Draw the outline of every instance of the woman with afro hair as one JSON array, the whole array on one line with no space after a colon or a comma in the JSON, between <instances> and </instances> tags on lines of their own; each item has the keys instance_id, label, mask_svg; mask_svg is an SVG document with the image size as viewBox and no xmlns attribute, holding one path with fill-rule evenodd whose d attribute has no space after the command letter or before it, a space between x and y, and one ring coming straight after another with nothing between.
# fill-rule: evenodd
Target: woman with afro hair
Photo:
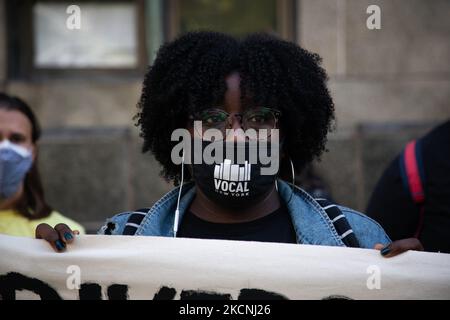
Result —
<instances>
[{"instance_id":1,"label":"woman with afro hair","mask_svg":"<svg viewBox=\"0 0 450 320\"><path fill-rule=\"evenodd\" d=\"M295 44L267 34L252 34L241 40L222 33L201 31L185 34L161 47L153 64L146 74L136 117L143 141L143 151L152 153L162 166L162 175L177 186L151 207L119 214L108 220L98 233L117 235L138 235L218 239L358 247L380 249L383 256L392 256L407 250L421 250L421 245L415 238L392 242L378 223L363 214L348 208L332 204L323 199L315 199L293 183L288 183L294 175L324 151L328 132L332 129L334 118L334 105L326 84L327 75L320 65L320 57L301 48ZM202 153L213 144L231 145L235 152L241 148L246 156L252 152L250 140L268 141L272 131L280 139L271 139L279 169L269 174L262 174L264 166L261 159L255 162L237 162L235 157L210 163L192 161L191 146L182 150L181 161L174 161L173 151L179 143L172 137L175 131L182 128L189 133L194 144L199 140ZM53 228L44 225L37 228L37 235L52 243L71 230L67 227ZM207 137L202 128L211 129L224 134L223 139ZM246 135L248 129L254 129L257 134L251 137ZM270 134L264 135L260 129L266 129Z\"/></svg>"}]
</instances>

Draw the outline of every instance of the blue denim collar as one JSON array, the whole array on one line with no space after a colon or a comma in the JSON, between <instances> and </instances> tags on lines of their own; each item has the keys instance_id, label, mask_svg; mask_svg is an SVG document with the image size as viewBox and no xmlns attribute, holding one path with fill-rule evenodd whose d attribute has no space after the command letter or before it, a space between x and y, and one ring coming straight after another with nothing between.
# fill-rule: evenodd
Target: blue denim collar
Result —
<instances>
[{"instance_id":1,"label":"blue denim collar","mask_svg":"<svg viewBox=\"0 0 450 320\"><path fill-rule=\"evenodd\" d=\"M325 212L315 200L310 195L300 188L297 187L278 179L278 191L288 210L291 216L296 234L298 243L307 244L337 246L344 246L344 244L338 235L331 221ZM158 201L153 206L146 215L135 235L165 236L173 237L173 231L174 213L176 208L179 186L165 195ZM179 207L180 213L180 224L185 213L188 209L195 195L195 187L193 182L183 184L182 194Z\"/></svg>"}]
</instances>

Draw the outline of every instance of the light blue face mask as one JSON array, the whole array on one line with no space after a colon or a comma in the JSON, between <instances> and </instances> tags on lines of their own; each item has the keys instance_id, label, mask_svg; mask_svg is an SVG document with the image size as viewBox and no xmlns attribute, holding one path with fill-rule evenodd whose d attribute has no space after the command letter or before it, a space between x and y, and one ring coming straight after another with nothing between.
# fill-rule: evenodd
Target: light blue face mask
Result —
<instances>
[{"instance_id":1,"label":"light blue face mask","mask_svg":"<svg viewBox=\"0 0 450 320\"><path fill-rule=\"evenodd\" d=\"M0 198L7 199L14 195L18 190L26 174L32 166L33 161L31 152L25 148L12 143L5 139L0 145Z\"/></svg>"}]
</instances>

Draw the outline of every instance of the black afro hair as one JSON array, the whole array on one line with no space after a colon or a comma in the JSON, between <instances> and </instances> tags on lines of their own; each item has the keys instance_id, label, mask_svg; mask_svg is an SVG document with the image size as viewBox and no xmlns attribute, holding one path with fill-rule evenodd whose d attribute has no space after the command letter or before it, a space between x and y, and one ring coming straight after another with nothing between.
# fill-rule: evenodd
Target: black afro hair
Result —
<instances>
[{"instance_id":1,"label":"black afro hair","mask_svg":"<svg viewBox=\"0 0 450 320\"><path fill-rule=\"evenodd\" d=\"M182 168L171 161L171 151L176 142L171 142L171 135L174 129L186 127L189 115L218 104L223 101L226 90L225 78L234 71L239 72L241 79L241 91L243 96L250 96L255 104L278 109L283 113L279 124L284 136L283 151L284 159L291 159L297 170L321 155L324 150L328 133L332 127L334 119L334 105L326 84L327 74L320 65L321 59L317 54L311 53L295 44L267 34L252 34L243 39L237 39L225 34L205 31L187 33L161 47L153 64L145 75L142 92L138 105L137 122L144 140L143 152L151 151L163 167L162 176L177 183Z\"/></svg>"}]
</instances>

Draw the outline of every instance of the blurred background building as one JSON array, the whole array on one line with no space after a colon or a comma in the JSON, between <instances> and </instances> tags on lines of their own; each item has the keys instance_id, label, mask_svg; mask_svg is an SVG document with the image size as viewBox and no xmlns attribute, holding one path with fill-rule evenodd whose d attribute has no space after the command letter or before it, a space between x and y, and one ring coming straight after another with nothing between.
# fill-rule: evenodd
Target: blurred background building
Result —
<instances>
[{"instance_id":1,"label":"blurred background building","mask_svg":"<svg viewBox=\"0 0 450 320\"><path fill-rule=\"evenodd\" d=\"M371 192L384 167L390 162L408 140L419 136L450 116L450 0L148 0L62 1L0 0L0 91L20 96L28 102L36 112L44 129L39 159L49 202L59 211L82 222L90 231L96 230L106 217L119 212L149 206L171 187L159 177L160 168L151 155L140 154L141 141L133 120L144 74L161 43L189 30L206 29L221 31L240 36L256 31L275 33L321 55L330 79L329 84L336 105L337 129L329 136L328 151L317 166L319 172L327 181L334 199L343 204L363 211ZM368 6L374 4L381 8L381 29L369 30L366 25ZM81 8L81 29L70 29L65 26L68 18L67 8L74 4Z\"/></svg>"}]
</instances>

